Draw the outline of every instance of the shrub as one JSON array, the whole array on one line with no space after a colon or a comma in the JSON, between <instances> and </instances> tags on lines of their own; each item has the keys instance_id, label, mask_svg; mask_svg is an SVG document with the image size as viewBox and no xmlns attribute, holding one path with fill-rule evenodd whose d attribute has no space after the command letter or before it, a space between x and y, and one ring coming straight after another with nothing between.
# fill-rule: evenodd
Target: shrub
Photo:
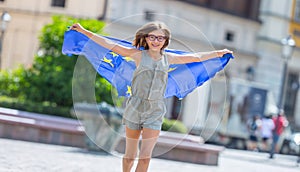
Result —
<instances>
[{"instance_id":1,"label":"shrub","mask_svg":"<svg viewBox=\"0 0 300 172\"><path fill-rule=\"evenodd\" d=\"M180 121L178 120L170 119L172 120L165 118L163 119L162 130L165 131L175 132L182 133L187 133L188 131L187 127Z\"/></svg>"},{"instance_id":2,"label":"shrub","mask_svg":"<svg viewBox=\"0 0 300 172\"><path fill-rule=\"evenodd\" d=\"M69 118L77 118L73 116L71 116L70 112L70 108L66 107L62 107L58 106L54 103L48 102L41 102L43 103L34 102L26 100L27 101L16 98L12 98L4 96L1 96L0 99L0 106L2 107L16 109L24 111L32 112L36 113L47 114L51 115L64 117Z\"/></svg>"}]
</instances>

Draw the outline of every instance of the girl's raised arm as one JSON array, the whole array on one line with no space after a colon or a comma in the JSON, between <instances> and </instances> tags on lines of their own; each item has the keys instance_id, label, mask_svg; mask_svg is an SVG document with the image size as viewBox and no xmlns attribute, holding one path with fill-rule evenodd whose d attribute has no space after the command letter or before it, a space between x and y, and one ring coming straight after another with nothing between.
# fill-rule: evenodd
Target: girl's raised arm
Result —
<instances>
[{"instance_id":1,"label":"girl's raised arm","mask_svg":"<svg viewBox=\"0 0 300 172\"><path fill-rule=\"evenodd\" d=\"M102 46L112 51L125 57L125 56L129 56L135 60L137 60L134 58L138 57L135 55L133 55L140 51L139 50L134 48L129 48L113 42L106 38L96 34L84 28L78 23L74 24L69 28L72 30L74 30L81 33L85 35L92 40Z\"/></svg>"},{"instance_id":2,"label":"girl's raised arm","mask_svg":"<svg viewBox=\"0 0 300 172\"><path fill-rule=\"evenodd\" d=\"M168 56L169 64L183 64L195 62L199 62L211 59L212 58L221 57L225 54L229 53L232 54L233 52L227 49L222 49L224 50L219 50L207 52L201 52L190 54L183 55L179 55L168 53Z\"/></svg>"}]
</instances>

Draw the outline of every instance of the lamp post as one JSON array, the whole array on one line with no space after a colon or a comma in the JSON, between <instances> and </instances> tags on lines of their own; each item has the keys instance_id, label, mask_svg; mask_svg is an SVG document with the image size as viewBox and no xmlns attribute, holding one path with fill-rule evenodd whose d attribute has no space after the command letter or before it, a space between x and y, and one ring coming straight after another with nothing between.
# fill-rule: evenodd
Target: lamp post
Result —
<instances>
[{"instance_id":1,"label":"lamp post","mask_svg":"<svg viewBox=\"0 0 300 172\"><path fill-rule=\"evenodd\" d=\"M4 35L7 27L7 23L11 20L11 17L9 13L5 11L4 11L1 16L1 28L0 43L0 69L1 71L2 61L2 51L3 45Z\"/></svg>"},{"instance_id":2,"label":"lamp post","mask_svg":"<svg viewBox=\"0 0 300 172\"><path fill-rule=\"evenodd\" d=\"M295 46L296 45L295 42L290 35L281 40L282 46L282 57L284 62L283 71L282 82L278 105L278 106L280 109L284 109L285 98L287 81L287 75L288 65L288 61L291 57Z\"/></svg>"}]
</instances>

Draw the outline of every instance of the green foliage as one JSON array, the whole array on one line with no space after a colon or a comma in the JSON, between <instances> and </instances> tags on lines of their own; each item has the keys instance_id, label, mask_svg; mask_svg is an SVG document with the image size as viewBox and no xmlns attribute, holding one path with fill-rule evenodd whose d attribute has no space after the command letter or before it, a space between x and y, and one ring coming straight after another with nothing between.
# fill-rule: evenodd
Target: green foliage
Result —
<instances>
[{"instance_id":1,"label":"green foliage","mask_svg":"<svg viewBox=\"0 0 300 172\"><path fill-rule=\"evenodd\" d=\"M5 96L15 98L20 101L20 104L24 104L25 100L29 102L42 104L47 101L53 107L66 107L71 108L73 103L72 96L72 83L74 68L77 61L77 56L68 57L68 56L61 54L64 34L67 29L67 27L77 22L92 32L99 33L105 25L105 23L94 19L79 19L63 16L53 16L53 22L44 26L39 37L40 43L40 48L34 60L32 67L28 69L26 69L22 66L12 71L1 71L0 76L0 96ZM93 78L95 82L94 86L97 103L104 101L113 104L111 87L109 83L98 75ZM85 67L93 70L91 65L88 62ZM84 83L81 83L83 88L84 91Z\"/></svg>"},{"instance_id":2,"label":"green foliage","mask_svg":"<svg viewBox=\"0 0 300 172\"><path fill-rule=\"evenodd\" d=\"M68 107L61 107L56 105L56 103L46 102L41 102L43 103L37 102L33 102L29 100L24 100L16 98L7 97L5 96L1 96L0 99L0 106L2 107L16 109L31 112L37 113L46 114L64 117L71 118L76 118L70 114L70 108Z\"/></svg>"},{"instance_id":3,"label":"green foliage","mask_svg":"<svg viewBox=\"0 0 300 172\"><path fill-rule=\"evenodd\" d=\"M165 131L175 132L182 133L187 133L188 131L187 127L180 121L172 119L171 120L166 118L163 119L162 130Z\"/></svg>"},{"instance_id":4,"label":"green foliage","mask_svg":"<svg viewBox=\"0 0 300 172\"><path fill-rule=\"evenodd\" d=\"M20 67L12 71L1 71L0 76L0 96L6 96L15 97L19 97L20 99L24 99L24 97L23 90L22 90L27 83L26 79L25 79L27 74L26 70L21 66Z\"/></svg>"}]
</instances>

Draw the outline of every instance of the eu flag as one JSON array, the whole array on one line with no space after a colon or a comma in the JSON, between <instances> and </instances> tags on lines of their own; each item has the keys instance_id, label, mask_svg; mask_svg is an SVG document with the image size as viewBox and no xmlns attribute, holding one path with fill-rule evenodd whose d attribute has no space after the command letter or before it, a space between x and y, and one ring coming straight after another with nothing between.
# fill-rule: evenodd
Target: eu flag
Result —
<instances>
[{"instance_id":1,"label":"eu flag","mask_svg":"<svg viewBox=\"0 0 300 172\"><path fill-rule=\"evenodd\" d=\"M99 74L110 82L117 90L119 96L131 96L131 82L135 68L136 68L134 61L129 57L124 57L111 51L101 46L82 34L73 30L70 30L65 32L62 50L62 54L72 54L85 56ZM188 94L211 78L215 76L215 74L224 68L231 58L233 58L232 54L226 54L220 58L218 57L201 62L197 62L185 64L177 64L169 66L168 79L165 95L166 98L173 96L180 98L184 98ZM127 47L133 47L130 42L110 37L105 37L112 41ZM185 54L189 52L177 50L167 49L164 51L176 54Z\"/></svg>"}]
</instances>

